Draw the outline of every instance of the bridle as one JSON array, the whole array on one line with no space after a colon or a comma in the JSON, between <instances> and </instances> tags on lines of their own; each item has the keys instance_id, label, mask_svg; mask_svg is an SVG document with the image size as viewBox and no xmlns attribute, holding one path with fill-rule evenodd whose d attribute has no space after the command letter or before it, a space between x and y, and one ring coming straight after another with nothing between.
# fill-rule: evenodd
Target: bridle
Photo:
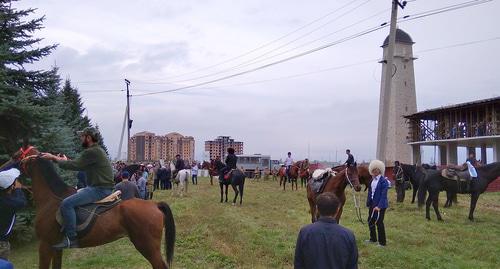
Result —
<instances>
[{"instance_id":1,"label":"bridle","mask_svg":"<svg viewBox=\"0 0 500 269\"><path fill-rule=\"evenodd\" d=\"M360 198L356 196L356 192L354 190L354 185L353 185L348 172L349 166L345 168L345 175L346 179L352 190L353 198L355 207L356 215L359 221L363 224L364 224L363 220L362 220L360 204L359 199Z\"/></svg>"}]
</instances>

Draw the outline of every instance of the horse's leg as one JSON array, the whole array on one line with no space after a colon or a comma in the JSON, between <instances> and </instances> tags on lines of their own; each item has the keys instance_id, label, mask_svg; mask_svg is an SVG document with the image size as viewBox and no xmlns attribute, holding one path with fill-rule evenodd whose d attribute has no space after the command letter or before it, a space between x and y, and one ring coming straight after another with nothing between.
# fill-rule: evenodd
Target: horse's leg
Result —
<instances>
[{"instance_id":1,"label":"horse's leg","mask_svg":"<svg viewBox=\"0 0 500 269\"><path fill-rule=\"evenodd\" d=\"M225 202L228 202L228 186L230 185L225 185Z\"/></svg>"},{"instance_id":2,"label":"horse's leg","mask_svg":"<svg viewBox=\"0 0 500 269\"><path fill-rule=\"evenodd\" d=\"M52 259L52 269L61 269L62 267L62 250L55 250L54 253L54 255Z\"/></svg>"},{"instance_id":3,"label":"horse's leg","mask_svg":"<svg viewBox=\"0 0 500 269\"><path fill-rule=\"evenodd\" d=\"M418 187L415 187L414 185L413 190L413 194L411 203L413 204L415 202L415 198L418 191Z\"/></svg>"},{"instance_id":4,"label":"horse's leg","mask_svg":"<svg viewBox=\"0 0 500 269\"><path fill-rule=\"evenodd\" d=\"M311 219L311 223L314 223L316 219L315 218L316 213L315 211L316 207L313 201L314 198L312 198L308 197L308 201L310 206Z\"/></svg>"},{"instance_id":5,"label":"horse's leg","mask_svg":"<svg viewBox=\"0 0 500 269\"><path fill-rule=\"evenodd\" d=\"M441 216L438 208L438 204L439 192L437 192L433 198L432 204L437 217L438 221L442 221L443 220Z\"/></svg>"},{"instance_id":6,"label":"horse's leg","mask_svg":"<svg viewBox=\"0 0 500 269\"><path fill-rule=\"evenodd\" d=\"M446 208L451 207L452 203L452 198L453 194L449 191L446 191L446 197L447 197L444 207Z\"/></svg>"},{"instance_id":7,"label":"horse's leg","mask_svg":"<svg viewBox=\"0 0 500 269\"><path fill-rule=\"evenodd\" d=\"M220 199L220 203L224 202L223 201L223 183L221 182L219 183L220 187L220 194L221 198Z\"/></svg>"},{"instance_id":8,"label":"horse's leg","mask_svg":"<svg viewBox=\"0 0 500 269\"><path fill-rule=\"evenodd\" d=\"M39 269L49 269L52 260L55 255L55 251L54 250L49 243L42 241L40 241L39 246Z\"/></svg>"},{"instance_id":9,"label":"horse's leg","mask_svg":"<svg viewBox=\"0 0 500 269\"><path fill-rule=\"evenodd\" d=\"M434 195L430 192L429 191L429 195L426 201L426 209L425 207L426 213L426 219L430 220L431 219L430 216L430 206L432 202L432 195Z\"/></svg>"},{"instance_id":10,"label":"horse's leg","mask_svg":"<svg viewBox=\"0 0 500 269\"><path fill-rule=\"evenodd\" d=\"M469 217L468 217L470 221L474 221L474 219L473 215L479 196L479 192L472 192L471 195L471 199L470 208Z\"/></svg>"},{"instance_id":11,"label":"horse's leg","mask_svg":"<svg viewBox=\"0 0 500 269\"><path fill-rule=\"evenodd\" d=\"M237 197L238 197L238 193L239 193L237 188L236 185L232 184L230 185L232 186L234 193L235 191L235 195L233 201L233 203L231 204L235 205Z\"/></svg>"},{"instance_id":12,"label":"horse's leg","mask_svg":"<svg viewBox=\"0 0 500 269\"><path fill-rule=\"evenodd\" d=\"M213 185L213 176L212 175L208 175L210 176L210 184Z\"/></svg>"},{"instance_id":13,"label":"horse's leg","mask_svg":"<svg viewBox=\"0 0 500 269\"><path fill-rule=\"evenodd\" d=\"M238 186L240 194L240 205L242 204L242 200L244 187L244 182L243 182L238 185Z\"/></svg>"},{"instance_id":14,"label":"horse's leg","mask_svg":"<svg viewBox=\"0 0 500 269\"><path fill-rule=\"evenodd\" d=\"M161 252L161 244L162 232L163 228L157 231L156 227L148 227L148 229L143 229L143 227L135 227L135 229L129 229L129 237L131 241L139 252L151 263L153 269L168 269L167 265L163 259ZM154 230L150 234L150 230ZM143 232L147 231L147 233Z\"/></svg>"}]
</instances>

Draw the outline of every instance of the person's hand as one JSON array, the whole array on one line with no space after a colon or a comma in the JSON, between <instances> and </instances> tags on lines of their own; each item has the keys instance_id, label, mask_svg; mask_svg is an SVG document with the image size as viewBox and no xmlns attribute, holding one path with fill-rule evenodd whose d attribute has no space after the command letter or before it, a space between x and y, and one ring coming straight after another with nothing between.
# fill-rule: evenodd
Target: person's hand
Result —
<instances>
[{"instance_id":1,"label":"person's hand","mask_svg":"<svg viewBox=\"0 0 500 269\"><path fill-rule=\"evenodd\" d=\"M375 211L379 212L380 210L380 208L379 207L375 207L374 210Z\"/></svg>"},{"instance_id":2,"label":"person's hand","mask_svg":"<svg viewBox=\"0 0 500 269\"><path fill-rule=\"evenodd\" d=\"M58 154L58 160L67 161L68 159L66 155L62 154Z\"/></svg>"},{"instance_id":3,"label":"person's hand","mask_svg":"<svg viewBox=\"0 0 500 269\"><path fill-rule=\"evenodd\" d=\"M57 158L56 156L50 153L43 153L39 156L44 159L49 160L55 161Z\"/></svg>"}]
</instances>

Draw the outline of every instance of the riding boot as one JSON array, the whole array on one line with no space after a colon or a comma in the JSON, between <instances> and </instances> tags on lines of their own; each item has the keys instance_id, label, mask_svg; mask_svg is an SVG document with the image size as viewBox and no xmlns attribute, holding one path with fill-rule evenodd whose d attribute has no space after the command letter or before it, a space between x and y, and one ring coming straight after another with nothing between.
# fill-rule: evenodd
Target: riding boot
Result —
<instances>
[{"instance_id":1,"label":"riding boot","mask_svg":"<svg viewBox=\"0 0 500 269\"><path fill-rule=\"evenodd\" d=\"M57 244L52 246L53 248L57 249L74 248L78 248L79 246L78 241L76 237L72 237L64 236L61 242Z\"/></svg>"}]
</instances>

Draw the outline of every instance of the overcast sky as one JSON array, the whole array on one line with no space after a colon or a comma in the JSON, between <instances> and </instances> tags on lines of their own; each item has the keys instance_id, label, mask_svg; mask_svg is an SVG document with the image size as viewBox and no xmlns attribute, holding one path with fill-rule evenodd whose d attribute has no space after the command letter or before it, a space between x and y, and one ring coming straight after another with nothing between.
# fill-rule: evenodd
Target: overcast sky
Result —
<instances>
[{"instance_id":1,"label":"overcast sky","mask_svg":"<svg viewBox=\"0 0 500 269\"><path fill-rule=\"evenodd\" d=\"M99 126L113 158L117 153L126 102L124 77L131 81L131 95L178 88L218 78L254 68L354 34L390 20L390 0L267 1L194 1L60 1L44 0L40 1L21 1L13 4L17 8L37 7L36 16L46 16L45 28L36 35L45 39L42 44L60 44L53 54L34 66L47 69L56 64L63 78L69 78L79 90L90 118ZM390 30L386 28L297 59L241 76L200 87L177 92L131 98L131 117L134 121L132 134L145 130L162 135L173 131L194 137L196 141L196 159L201 158L205 140L211 140L220 135L228 135L244 143L244 153L271 154L273 158L285 157L286 151L292 151L296 159L308 157L326 160L345 159L344 149L350 148L359 161L375 158L381 67L376 60L368 63L321 72L316 71L382 58L381 45ZM419 53L428 49L500 37L500 1L493 2L402 23L398 26L411 35L414 41L416 88L418 110L497 96L500 92L500 68L499 39L472 45ZM399 15L410 15L466 1L432 0L411 1ZM425 149L424 162L433 157L432 149ZM284 79L277 79L305 73L313 74Z\"/></svg>"}]
</instances>

